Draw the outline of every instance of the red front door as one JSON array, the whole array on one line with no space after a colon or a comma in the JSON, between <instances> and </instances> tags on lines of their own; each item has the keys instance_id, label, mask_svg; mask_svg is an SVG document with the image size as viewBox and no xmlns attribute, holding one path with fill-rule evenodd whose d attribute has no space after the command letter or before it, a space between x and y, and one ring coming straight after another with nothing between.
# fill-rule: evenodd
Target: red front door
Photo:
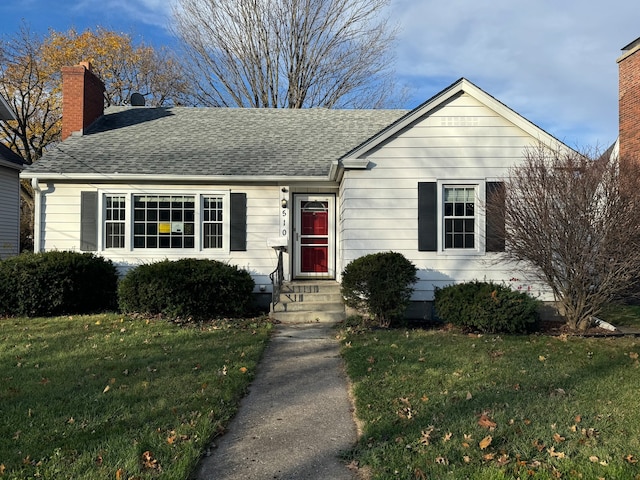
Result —
<instances>
[{"instance_id":1,"label":"red front door","mask_svg":"<svg viewBox=\"0 0 640 480\"><path fill-rule=\"evenodd\" d=\"M333 220L333 197L329 198L325 196L304 196L297 198L296 205L298 218L296 235L298 260L296 264L296 276L321 276L326 277L333 274L333 248L332 244Z\"/></svg>"}]
</instances>

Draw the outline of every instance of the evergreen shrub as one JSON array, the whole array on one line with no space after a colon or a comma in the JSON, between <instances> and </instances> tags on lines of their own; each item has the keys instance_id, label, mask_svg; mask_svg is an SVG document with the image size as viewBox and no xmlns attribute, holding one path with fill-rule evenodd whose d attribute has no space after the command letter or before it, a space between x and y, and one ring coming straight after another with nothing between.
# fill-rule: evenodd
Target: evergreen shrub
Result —
<instances>
[{"instance_id":1,"label":"evergreen shrub","mask_svg":"<svg viewBox=\"0 0 640 480\"><path fill-rule=\"evenodd\" d=\"M392 252L383 252L366 255L354 260L347 265L342 274L341 292L346 304L351 307L364 312L380 322L384 326L388 326L393 321L402 317L408 306L413 290L413 285L417 280L416 267L400 253Z\"/></svg>"},{"instance_id":2,"label":"evergreen shrub","mask_svg":"<svg viewBox=\"0 0 640 480\"><path fill-rule=\"evenodd\" d=\"M483 282L476 281L435 289L435 305L436 315L442 320L451 324L476 331L490 333L522 333L534 331L538 328L538 316L539 302L526 293L514 291L506 286L490 282Z\"/></svg>"},{"instance_id":3,"label":"evergreen shrub","mask_svg":"<svg viewBox=\"0 0 640 480\"><path fill-rule=\"evenodd\" d=\"M181 321L243 316L251 312L254 281L247 271L215 260L186 258L175 261L166 260L149 264L140 265L129 271L121 281L118 290L119 308L125 313L136 313L152 315L160 315Z\"/></svg>"},{"instance_id":4,"label":"evergreen shrub","mask_svg":"<svg viewBox=\"0 0 640 480\"><path fill-rule=\"evenodd\" d=\"M118 277L116 268L110 260L88 253L61 251L51 251L39 253L27 253L0 261L0 315L13 316L53 316L67 314L76 314L93 313L117 309L117 287Z\"/></svg>"}]
</instances>

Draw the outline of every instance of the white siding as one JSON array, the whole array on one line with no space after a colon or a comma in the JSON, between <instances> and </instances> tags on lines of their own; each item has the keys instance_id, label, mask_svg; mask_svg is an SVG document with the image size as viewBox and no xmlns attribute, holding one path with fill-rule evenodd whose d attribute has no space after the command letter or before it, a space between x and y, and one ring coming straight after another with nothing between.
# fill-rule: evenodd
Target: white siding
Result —
<instances>
[{"instance_id":1,"label":"white siding","mask_svg":"<svg viewBox=\"0 0 640 480\"><path fill-rule=\"evenodd\" d=\"M526 275L512 267L499 262L499 254L450 254L442 252L418 252L418 183L441 181L480 182L498 180L522 159L524 150L538 141L469 95L464 94L457 97L389 140L366 157L371 162L368 170L346 170L341 186L339 202L339 231L341 258L340 272L348 262L366 254L384 251L399 251L415 264L419 270L419 279L413 300L432 300L434 288L454 283L473 280L492 280L531 290L536 294L544 292L543 286L527 281Z\"/></svg>"},{"instance_id":2,"label":"white siding","mask_svg":"<svg viewBox=\"0 0 640 480\"><path fill-rule=\"evenodd\" d=\"M156 251L129 251L110 249L97 252L117 264L122 272L134 265L167 259L176 259L184 257L217 259L247 269L255 278L257 286L270 283L268 276L276 267L277 259L273 249L267 246L267 238L278 237L278 226L280 207L280 187L248 187L209 185L170 187L159 185L144 185L144 193L163 193L171 191L200 193L210 191L225 191L247 193L247 251L234 251L226 253L214 253L210 251L181 249ZM140 192L141 188L136 186L58 183L52 184L42 183L40 231L41 237L40 251L63 250L80 251L80 200L82 191L121 191Z\"/></svg>"},{"instance_id":3,"label":"white siding","mask_svg":"<svg viewBox=\"0 0 640 480\"><path fill-rule=\"evenodd\" d=\"M16 170L0 166L0 259L2 259L19 253L19 205L20 199L19 172Z\"/></svg>"}]
</instances>

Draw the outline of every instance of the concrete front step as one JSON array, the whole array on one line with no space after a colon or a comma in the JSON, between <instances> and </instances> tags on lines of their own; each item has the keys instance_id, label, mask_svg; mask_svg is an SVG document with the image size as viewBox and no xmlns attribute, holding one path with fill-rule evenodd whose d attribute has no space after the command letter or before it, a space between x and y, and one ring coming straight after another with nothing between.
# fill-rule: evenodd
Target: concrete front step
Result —
<instances>
[{"instance_id":1,"label":"concrete front step","mask_svg":"<svg viewBox=\"0 0 640 480\"><path fill-rule=\"evenodd\" d=\"M338 322L343 321L346 317L345 309L340 292L340 285L334 281L299 281L283 284L279 303L272 307L271 317L284 323Z\"/></svg>"}]
</instances>

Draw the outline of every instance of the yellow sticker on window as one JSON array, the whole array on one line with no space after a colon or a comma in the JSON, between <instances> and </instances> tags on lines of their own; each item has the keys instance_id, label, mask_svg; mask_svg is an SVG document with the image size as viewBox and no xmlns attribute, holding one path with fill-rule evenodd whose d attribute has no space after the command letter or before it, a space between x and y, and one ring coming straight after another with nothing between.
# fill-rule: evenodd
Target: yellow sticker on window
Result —
<instances>
[{"instance_id":1,"label":"yellow sticker on window","mask_svg":"<svg viewBox=\"0 0 640 480\"><path fill-rule=\"evenodd\" d=\"M159 223L159 233L164 234L172 233L171 232L171 223Z\"/></svg>"}]
</instances>

